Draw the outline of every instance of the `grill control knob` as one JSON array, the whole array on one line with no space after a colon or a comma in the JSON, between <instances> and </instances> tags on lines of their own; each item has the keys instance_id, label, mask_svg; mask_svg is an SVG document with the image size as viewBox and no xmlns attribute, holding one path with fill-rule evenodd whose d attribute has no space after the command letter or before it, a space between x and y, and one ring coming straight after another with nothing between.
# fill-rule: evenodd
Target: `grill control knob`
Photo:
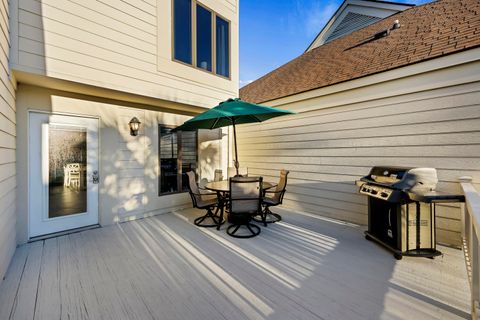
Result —
<instances>
[{"instance_id":1,"label":"grill control knob","mask_svg":"<svg viewBox=\"0 0 480 320\"><path fill-rule=\"evenodd\" d=\"M371 193L371 194L376 195L378 192L376 190L372 190Z\"/></svg>"},{"instance_id":2,"label":"grill control knob","mask_svg":"<svg viewBox=\"0 0 480 320\"><path fill-rule=\"evenodd\" d=\"M388 194L384 192L383 192L379 195L382 197L387 198L388 196Z\"/></svg>"}]
</instances>

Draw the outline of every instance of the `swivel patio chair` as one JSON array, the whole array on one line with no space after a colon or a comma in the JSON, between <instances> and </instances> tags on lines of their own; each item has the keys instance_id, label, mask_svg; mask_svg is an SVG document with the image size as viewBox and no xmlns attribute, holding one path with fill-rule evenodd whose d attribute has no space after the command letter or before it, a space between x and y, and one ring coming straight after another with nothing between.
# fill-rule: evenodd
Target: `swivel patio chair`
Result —
<instances>
[{"instance_id":1,"label":"swivel patio chair","mask_svg":"<svg viewBox=\"0 0 480 320\"><path fill-rule=\"evenodd\" d=\"M265 195L262 202L262 206L264 206L264 210L259 214L254 216L253 219L258 222L263 222L265 227L268 223L272 223L280 221L282 219L280 215L271 211L269 207L276 206L282 204L284 195L286 191L287 179L289 171L282 169L280 172L280 177L279 182L277 186L274 191L265 190Z\"/></svg>"},{"instance_id":2,"label":"swivel patio chair","mask_svg":"<svg viewBox=\"0 0 480 320\"><path fill-rule=\"evenodd\" d=\"M196 182L195 173L192 171L187 172L189 181L188 185L189 189L189 193L191 197L193 206L194 208L203 209L207 210L206 214L202 216L195 219L194 224L201 227L216 227L220 224L224 224L224 221L220 221L220 217L216 216L219 210L217 195L213 193L201 193ZM212 210L216 208L215 214ZM211 220L211 223L208 223L208 220Z\"/></svg>"},{"instance_id":3,"label":"swivel patio chair","mask_svg":"<svg viewBox=\"0 0 480 320\"><path fill-rule=\"evenodd\" d=\"M257 236L261 231L259 227L251 223L253 215L258 214L261 210L262 197L263 193L262 186L262 177L234 177L229 179L230 189L228 206L229 210L228 220L231 224L227 229L227 234L233 237L240 238L249 238Z\"/></svg>"}]
</instances>

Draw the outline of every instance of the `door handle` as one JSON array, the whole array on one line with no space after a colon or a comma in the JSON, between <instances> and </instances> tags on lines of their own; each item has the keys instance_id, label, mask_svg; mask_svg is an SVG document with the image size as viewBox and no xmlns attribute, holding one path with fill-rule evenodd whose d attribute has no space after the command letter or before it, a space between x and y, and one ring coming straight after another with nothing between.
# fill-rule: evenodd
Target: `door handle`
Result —
<instances>
[{"instance_id":1,"label":"door handle","mask_svg":"<svg viewBox=\"0 0 480 320\"><path fill-rule=\"evenodd\" d=\"M99 182L99 175L98 170L94 170L92 174L92 183L94 184L98 184Z\"/></svg>"}]
</instances>

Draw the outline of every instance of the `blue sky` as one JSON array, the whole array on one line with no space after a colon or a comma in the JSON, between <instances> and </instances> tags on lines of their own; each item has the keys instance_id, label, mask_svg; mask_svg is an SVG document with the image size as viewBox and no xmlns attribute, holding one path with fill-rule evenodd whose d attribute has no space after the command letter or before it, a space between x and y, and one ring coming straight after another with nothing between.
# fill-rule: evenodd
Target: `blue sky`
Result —
<instances>
[{"instance_id":1,"label":"blue sky","mask_svg":"<svg viewBox=\"0 0 480 320\"><path fill-rule=\"evenodd\" d=\"M303 53L307 47L344 0L240 0L240 87L275 69ZM432 0L396 0L402 2L421 4Z\"/></svg>"}]
</instances>

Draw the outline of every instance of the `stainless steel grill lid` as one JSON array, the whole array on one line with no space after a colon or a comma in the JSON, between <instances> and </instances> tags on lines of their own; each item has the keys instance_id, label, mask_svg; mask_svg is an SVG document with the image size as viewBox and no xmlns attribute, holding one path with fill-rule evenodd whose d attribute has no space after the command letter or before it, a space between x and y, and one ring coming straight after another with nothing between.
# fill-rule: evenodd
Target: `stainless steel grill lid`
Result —
<instances>
[{"instance_id":1,"label":"stainless steel grill lid","mask_svg":"<svg viewBox=\"0 0 480 320\"><path fill-rule=\"evenodd\" d=\"M404 192L426 192L435 190L438 181L436 169L432 168L393 167L381 166L374 166L368 175L360 179L360 193L393 202L400 201L408 195Z\"/></svg>"}]
</instances>

